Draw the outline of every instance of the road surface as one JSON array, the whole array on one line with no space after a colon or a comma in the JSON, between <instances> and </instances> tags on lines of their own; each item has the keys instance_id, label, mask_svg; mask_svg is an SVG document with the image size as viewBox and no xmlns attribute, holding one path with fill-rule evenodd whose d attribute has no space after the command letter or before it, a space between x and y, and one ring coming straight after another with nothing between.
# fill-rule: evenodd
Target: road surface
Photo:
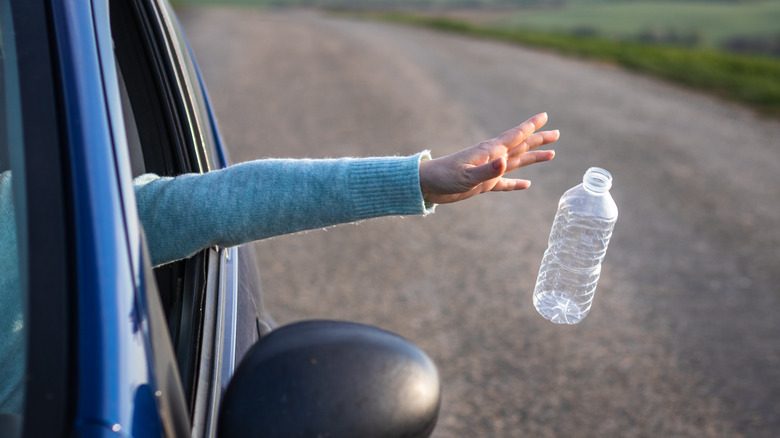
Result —
<instances>
[{"instance_id":1,"label":"road surface","mask_svg":"<svg viewBox=\"0 0 780 438\"><path fill-rule=\"evenodd\" d=\"M460 204L439 206L432 216L382 219L273 239L256 244L268 307L281 324L307 318L339 318L372 324L400 333L426 350L439 367L444 387L442 412L435 437L780 437L780 122L764 119L743 108L603 64L559 57L549 53L393 25L331 18L310 12L262 12L251 9L185 9L180 15L200 64L226 141L235 162L262 157L318 157L408 154L430 148L437 157L493 136L543 110L550 113L549 127L562 130L555 160L519 172L534 183L529 191L486 195ZM615 178L612 193L621 211L591 313L579 326L559 326L539 318L531 303L531 294L559 196L593 164L610 170Z\"/></svg>"}]
</instances>

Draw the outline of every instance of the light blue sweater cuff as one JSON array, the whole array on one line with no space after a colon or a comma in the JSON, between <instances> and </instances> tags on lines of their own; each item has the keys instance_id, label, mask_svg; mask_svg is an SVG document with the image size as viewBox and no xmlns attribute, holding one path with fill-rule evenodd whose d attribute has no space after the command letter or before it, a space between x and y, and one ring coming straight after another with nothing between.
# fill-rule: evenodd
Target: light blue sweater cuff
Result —
<instances>
[{"instance_id":1,"label":"light blue sweater cuff","mask_svg":"<svg viewBox=\"0 0 780 438\"><path fill-rule=\"evenodd\" d=\"M433 212L433 205L424 202L421 192L419 174L419 162L430 158L430 152L426 151L411 157L390 157L355 159L350 161L348 178L353 207L353 220L357 220L390 215L404 215L427 214Z\"/></svg>"}]
</instances>

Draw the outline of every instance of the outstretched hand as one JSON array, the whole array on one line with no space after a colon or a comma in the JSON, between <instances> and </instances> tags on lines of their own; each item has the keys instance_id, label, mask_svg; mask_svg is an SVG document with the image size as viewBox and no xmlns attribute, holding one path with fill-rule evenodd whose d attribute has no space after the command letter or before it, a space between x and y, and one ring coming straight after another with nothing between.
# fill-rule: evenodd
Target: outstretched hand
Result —
<instances>
[{"instance_id":1,"label":"outstretched hand","mask_svg":"<svg viewBox=\"0 0 780 438\"><path fill-rule=\"evenodd\" d=\"M559 130L537 132L547 121L547 113L541 113L496 137L450 155L426 161L420 162L420 184L424 200L436 204L450 203L466 199L490 191L509 191L526 189L531 185L529 180L505 178L504 174L534 163L552 160L555 154L553 150L533 150L539 147L555 142L560 136Z\"/></svg>"}]
</instances>

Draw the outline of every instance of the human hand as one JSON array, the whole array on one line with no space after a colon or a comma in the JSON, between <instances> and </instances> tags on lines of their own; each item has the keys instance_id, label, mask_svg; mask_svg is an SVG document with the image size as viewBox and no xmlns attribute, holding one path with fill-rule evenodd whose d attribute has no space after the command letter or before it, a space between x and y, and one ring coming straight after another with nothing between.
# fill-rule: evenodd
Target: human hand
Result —
<instances>
[{"instance_id":1,"label":"human hand","mask_svg":"<svg viewBox=\"0 0 780 438\"><path fill-rule=\"evenodd\" d=\"M533 150L539 147L555 142L560 136L559 130L536 132L548 121L547 113L541 113L496 137L450 155L426 161L420 163L420 183L424 201L439 204L456 202L490 191L509 191L526 189L531 185L529 180L505 178L503 175L524 166L551 160L555 154L553 150Z\"/></svg>"}]
</instances>

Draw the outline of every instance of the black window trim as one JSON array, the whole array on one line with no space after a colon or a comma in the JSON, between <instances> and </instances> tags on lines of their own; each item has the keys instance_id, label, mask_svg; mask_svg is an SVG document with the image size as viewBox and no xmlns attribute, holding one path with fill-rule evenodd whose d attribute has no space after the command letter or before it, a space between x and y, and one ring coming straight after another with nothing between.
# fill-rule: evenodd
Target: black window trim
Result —
<instances>
[{"instance_id":1,"label":"black window trim","mask_svg":"<svg viewBox=\"0 0 780 438\"><path fill-rule=\"evenodd\" d=\"M143 27L143 33L147 39L146 46L152 49L150 56L156 67L158 77L165 78L164 85L167 95L168 111L175 116L174 123L177 127L180 153L188 158L186 166L179 171L202 173L210 170L210 166L204 138L204 131L197 116L193 100L192 91L186 78L186 67L182 65L183 60L177 50L176 36L159 1L153 0L134 0L132 6L135 10L135 15Z\"/></svg>"},{"instance_id":2,"label":"black window trim","mask_svg":"<svg viewBox=\"0 0 780 438\"><path fill-rule=\"evenodd\" d=\"M123 47L123 51L117 51L117 64L128 89L145 91L132 93L130 97L133 107L140 107L145 110L135 114L136 122L142 135L141 145L151 145L144 152L147 170L158 174L171 176L193 171L193 153L186 141L184 119L177 103L178 91L170 87L169 69L162 60L160 55L162 51L156 31L148 16L144 5L137 1L115 1L110 3L112 32L116 47ZM171 144L176 154L166 153L166 148L160 148L159 144Z\"/></svg>"}]
</instances>

